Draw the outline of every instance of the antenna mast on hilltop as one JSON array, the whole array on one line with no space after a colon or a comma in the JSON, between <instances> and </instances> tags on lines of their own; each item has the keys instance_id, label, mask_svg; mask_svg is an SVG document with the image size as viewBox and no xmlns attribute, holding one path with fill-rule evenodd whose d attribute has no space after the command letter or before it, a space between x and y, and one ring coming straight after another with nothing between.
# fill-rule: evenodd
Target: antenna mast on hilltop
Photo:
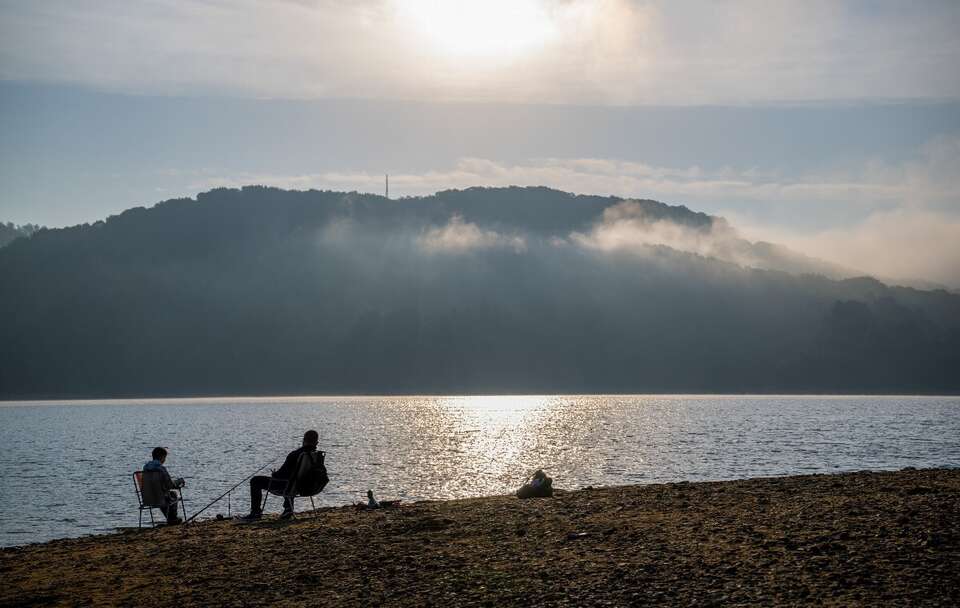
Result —
<instances>
[{"instance_id":1,"label":"antenna mast on hilltop","mask_svg":"<svg viewBox=\"0 0 960 608\"><path fill-rule=\"evenodd\" d=\"M389 199L389 174L385 174L385 198Z\"/></svg>"}]
</instances>

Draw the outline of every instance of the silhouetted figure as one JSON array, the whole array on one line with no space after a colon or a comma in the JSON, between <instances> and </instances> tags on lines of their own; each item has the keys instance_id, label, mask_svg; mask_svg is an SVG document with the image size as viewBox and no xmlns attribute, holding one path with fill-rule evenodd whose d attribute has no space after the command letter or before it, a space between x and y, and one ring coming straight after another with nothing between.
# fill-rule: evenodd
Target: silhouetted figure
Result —
<instances>
[{"instance_id":1,"label":"silhouetted figure","mask_svg":"<svg viewBox=\"0 0 960 608\"><path fill-rule=\"evenodd\" d=\"M168 524L177 524L182 521L177 514L177 506L178 498L177 494L174 490L184 487L185 483L182 478L172 479L164 465L168 452L164 447L157 447L152 450L152 460L146 463L143 468L143 472L153 471L157 471L161 473L161 488L164 494L164 504L159 507L161 511L166 517Z\"/></svg>"},{"instance_id":2,"label":"silhouetted figure","mask_svg":"<svg viewBox=\"0 0 960 608\"><path fill-rule=\"evenodd\" d=\"M262 517L263 491L265 490L275 495L282 496L290 481L297 473L297 464L302 453L316 451L319 439L317 431L309 430L304 434L302 446L288 454L281 468L273 472L272 476L255 476L250 479L251 502L251 512L243 519L250 520L256 520ZM293 504L290 498L284 497L284 509L280 517L285 519L293 516Z\"/></svg>"},{"instance_id":3,"label":"silhouetted figure","mask_svg":"<svg viewBox=\"0 0 960 608\"><path fill-rule=\"evenodd\" d=\"M552 478L548 477L542 470L537 470L529 481L520 488L517 492L517 496L522 499L536 497L549 497L553 495L552 482Z\"/></svg>"}]
</instances>

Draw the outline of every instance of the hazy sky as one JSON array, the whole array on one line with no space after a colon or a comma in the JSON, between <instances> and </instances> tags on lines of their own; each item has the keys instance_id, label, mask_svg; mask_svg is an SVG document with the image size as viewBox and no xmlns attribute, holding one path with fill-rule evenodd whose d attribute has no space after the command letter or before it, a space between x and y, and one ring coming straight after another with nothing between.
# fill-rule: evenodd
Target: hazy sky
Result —
<instances>
[{"instance_id":1,"label":"hazy sky","mask_svg":"<svg viewBox=\"0 0 960 608\"><path fill-rule=\"evenodd\" d=\"M0 220L60 226L101 219L120 210L219 186L264 183L287 187L382 191L383 173L391 172L391 193L399 196L473 185L545 185L578 192L652 198L726 216L748 236L778 240L817 256L886 276L907 276L960 284L960 2L913 2L648 2L621 0L341 1L5 1L0 2Z\"/></svg>"}]
</instances>

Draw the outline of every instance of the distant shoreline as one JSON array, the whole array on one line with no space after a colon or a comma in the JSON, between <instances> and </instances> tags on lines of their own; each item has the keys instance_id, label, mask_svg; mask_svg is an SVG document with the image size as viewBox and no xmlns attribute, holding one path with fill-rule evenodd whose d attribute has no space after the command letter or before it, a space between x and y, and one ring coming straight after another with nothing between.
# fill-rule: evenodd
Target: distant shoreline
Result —
<instances>
[{"instance_id":1,"label":"distant shoreline","mask_svg":"<svg viewBox=\"0 0 960 608\"><path fill-rule=\"evenodd\" d=\"M0 550L1 605L69 604L137 605L147 590L170 589L170 593L150 593L158 605L273 605L308 596L325 605L592 605L596 604L713 605L733 604L878 605L900 602L915 605L947 605L960 599L960 469L905 470L894 472L868 472L597 488L558 493L554 498L522 501L510 496L413 503L382 511L358 511L351 507L326 508L285 523L271 518L249 526L214 520L192 525L63 540Z\"/></svg>"},{"instance_id":2,"label":"distant shoreline","mask_svg":"<svg viewBox=\"0 0 960 608\"><path fill-rule=\"evenodd\" d=\"M696 398L756 398L760 399L779 398L945 398L960 397L960 393L885 393L843 392L829 393L818 392L802 393L682 393L608 393L576 393L515 392L511 393L398 393L389 393L271 394L195 394L96 396L0 397L0 406L17 403L61 403L84 402L121 401L224 400L245 400L252 401L272 399L324 399L347 398L353 399L366 398L417 397L432 398L509 397L543 396L548 397L630 397L675 398L679 397Z\"/></svg>"}]
</instances>

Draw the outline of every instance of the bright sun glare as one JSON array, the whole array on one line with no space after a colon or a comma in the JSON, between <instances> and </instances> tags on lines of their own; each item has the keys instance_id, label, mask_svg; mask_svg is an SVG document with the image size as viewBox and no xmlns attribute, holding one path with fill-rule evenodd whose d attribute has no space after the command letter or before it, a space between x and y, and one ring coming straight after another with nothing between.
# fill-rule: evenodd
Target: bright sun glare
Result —
<instances>
[{"instance_id":1,"label":"bright sun glare","mask_svg":"<svg viewBox=\"0 0 960 608\"><path fill-rule=\"evenodd\" d=\"M417 30L435 47L438 54L450 57L515 57L533 51L547 43L555 34L554 24L543 2L534 0L397 0L399 13L413 24Z\"/></svg>"}]
</instances>

